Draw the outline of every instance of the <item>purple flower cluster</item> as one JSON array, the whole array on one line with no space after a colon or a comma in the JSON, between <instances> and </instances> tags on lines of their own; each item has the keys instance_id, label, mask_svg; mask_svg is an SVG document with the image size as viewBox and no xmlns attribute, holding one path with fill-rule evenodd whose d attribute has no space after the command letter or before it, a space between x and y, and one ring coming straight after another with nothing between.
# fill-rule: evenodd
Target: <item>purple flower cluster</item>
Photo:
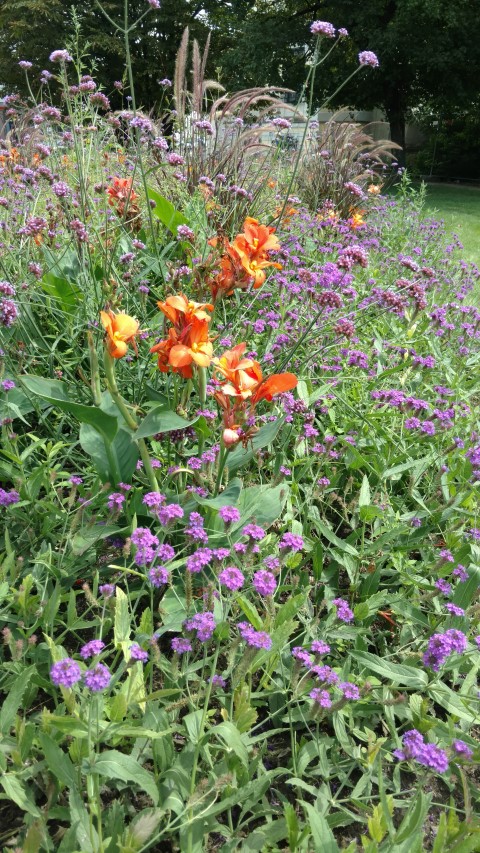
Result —
<instances>
[{"instance_id":1,"label":"purple flower cluster","mask_svg":"<svg viewBox=\"0 0 480 853\"><path fill-rule=\"evenodd\" d=\"M200 548L193 554L188 557L186 563L187 570L192 573L198 573L202 571L202 569L211 563L214 555L212 550L208 548Z\"/></svg>"},{"instance_id":2,"label":"purple flower cluster","mask_svg":"<svg viewBox=\"0 0 480 853\"><path fill-rule=\"evenodd\" d=\"M57 686L62 686L66 688L71 688L82 679L82 672L78 663L69 657L53 664L50 670L50 676L53 683ZM100 663L98 663L85 672L83 676L84 682L87 688L93 692L99 692L106 688L110 683L111 679L111 675L107 667ZM99 652L93 651L89 651L88 647L95 643L103 645L100 641L90 641L90 643L85 645L81 651L85 652L82 656L85 658L93 656ZM94 648L99 648L98 645Z\"/></svg>"},{"instance_id":3,"label":"purple flower cluster","mask_svg":"<svg viewBox=\"0 0 480 853\"><path fill-rule=\"evenodd\" d=\"M434 671L438 671L448 657L454 653L461 654L467 649L467 639L465 635L462 631L455 629L448 629L444 634L439 633L432 635L429 640L427 649L423 656L423 662L425 666L429 667Z\"/></svg>"},{"instance_id":4,"label":"purple flower cluster","mask_svg":"<svg viewBox=\"0 0 480 853\"><path fill-rule=\"evenodd\" d=\"M98 663L91 669L86 671L84 675L84 681L87 687L93 692L99 692L105 689L109 686L111 679L111 675L107 667L104 664Z\"/></svg>"},{"instance_id":5,"label":"purple flower cluster","mask_svg":"<svg viewBox=\"0 0 480 853\"><path fill-rule=\"evenodd\" d=\"M279 550L289 550L293 552L301 551L304 547L304 542L302 537L288 532L281 537L279 544Z\"/></svg>"},{"instance_id":6,"label":"purple flower cluster","mask_svg":"<svg viewBox=\"0 0 480 853\"><path fill-rule=\"evenodd\" d=\"M0 506L6 507L19 502L20 498L19 492L13 489L7 491L0 487Z\"/></svg>"},{"instance_id":7,"label":"purple flower cluster","mask_svg":"<svg viewBox=\"0 0 480 853\"><path fill-rule=\"evenodd\" d=\"M337 618L341 621L348 623L354 620L354 615L348 604L348 602L341 598L337 598L332 601L332 604L336 606L337 612Z\"/></svg>"},{"instance_id":8,"label":"purple flower cluster","mask_svg":"<svg viewBox=\"0 0 480 853\"><path fill-rule=\"evenodd\" d=\"M314 35L322 35L329 38L335 38L335 27L331 23L323 21L318 21L313 22L310 27L310 32Z\"/></svg>"},{"instance_id":9,"label":"purple flower cluster","mask_svg":"<svg viewBox=\"0 0 480 853\"><path fill-rule=\"evenodd\" d=\"M148 528L138 527L133 532L131 536L131 542L136 546L135 562L137 566L141 567L153 562L157 555L157 550L159 546L159 540Z\"/></svg>"},{"instance_id":10,"label":"purple flower cluster","mask_svg":"<svg viewBox=\"0 0 480 853\"><path fill-rule=\"evenodd\" d=\"M245 581L245 578L242 572L236 567L226 567L219 573L218 578L221 584L231 591L237 591L242 587Z\"/></svg>"},{"instance_id":11,"label":"purple flower cluster","mask_svg":"<svg viewBox=\"0 0 480 853\"><path fill-rule=\"evenodd\" d=\"M230 526L230 525L239 521L241 516L239 510L232 506L227 506L220 507L219 512L219 516L225 524L226 526Z\"/></svg>"},{"instance_id":12,"label":"purple flower cluster","mask_svg":"<svg viewBox=\"0 0 480 853\"><path fill-rule=\"evenodd\" d=\"M449 766L447 754L444 750L433 744L427 743L421 733L414 729L408 731L403 735L402 742L402 749L395 750L393 754L398 760L414 760L418 763L431 769L439 773L443 773L447 771Z\"/></svg>"},{"instance_id":13,"label":"purple flower cluster","mask_svg":"<svg viewBox=\"0 0 480 853\"><path fill-rule=\"evenodd\" d=\"M270 596L274 594L277 584L275 577L269 570L260 570L255 572L253 578L253 586L258 594L264 596Z\"/></svg>"},{"instance_id":14,"label":"purple flower cluster","mask_svg":"<svg viewBox=\"0 0 480 853\"><path fill-rule=\"evenodd\" d=\"M105 643L98 639L93 639L82 646L80 650L80 656L85 660L91 657L93 657L101 653L101 652L105 647Z\"/></svg>"},{"instance_id":15,"label":"purple flower cluster","mask_svg":"<svg viewBox=\"0 0 480 853\"><path fill-rule=\"evenodd\" d=\"M167 568L161 565L157 566L154 566L149 569L148 576L150 581L154 587L159 587L164 585L168 583L170 578L170 574Z\"/></svg>"},{"instance_id":16,"label":"purple flower cluster","mask_svg":"<svg viewBox=\"0 0 480 853\"><path fill-rule=\"evenodd\" d=\"M68 657L53 664L50 671L50 676L53 683L57 686L62 686L66 688L71 688L75 684L80 681L82 674L79 664L71 658Z\"/></svg>"},{"instance_id":17,"label":"purple flower cluster","mask_svg":"<svg viewBox=\"0 0 480 853\"><path fill-rule=\"evenodd\" d=\"M261 631L256 631L248 622L242 622L238 624L239 633L246 644L251 647L268 650L272 647L272 640L268 633Z\"/></svg>"},{"instance_id":18,"label":"purple flower cluster","mask_svg":"<svg viewBox=\"0 0 480 853\"><path fill-rule=\"evenodd\" d=\"M130 647L130 655L131 659L135 661L146 662L148 659L148 652L141 648L141 646L137 643L133 643Z\"/></svg>"},{"instance_id":19,"label":"purple flower cluster","mask_svg":"<svg viewBox=\"0 0 480 853\"><path fill-rule=\"evenodd\" d=\"M188 525L184 530L185 535L195 541L205 544L208 542L208 535L204 529L204 521L200 513L193 511L189 516L189 521Z\"/></svg>"},{"instance_id":20,"label":"purple flower cluster","mask_svg":"<svg viewBox=\"0 0 480 853\"><path fill-rule=\"evenodd\" d=\"M213 612L208 612L198 613L184 622L184 626L187 631L195 631L197 635L197 639L202 642L208 641L212 636L215 629L215 621Z\"/></svg>"},{"instance_id":21,"label":"purple flower cluster","mask_svg":"<svg viewBox=\"0 0 480 853\"><path fill-rule=\"evenodd\" d=\"M371 51L361 51L358 56L359 64L362 66L369 66L374 68L379 67L379 61L375 53Z\"/></svg>"},{"instance_id":22,"label":"purple flower cluster","mask_svg":"<svg viewBox=\"0 0 480 853\"><path fill-rule=\"evenodd\" d=\"M183 654L192 651L192 646L190 640L183 638L179 637L177 638L173 638L171 642L171 647L173 651L177 654Z\"/></svg>"}]
</instances>

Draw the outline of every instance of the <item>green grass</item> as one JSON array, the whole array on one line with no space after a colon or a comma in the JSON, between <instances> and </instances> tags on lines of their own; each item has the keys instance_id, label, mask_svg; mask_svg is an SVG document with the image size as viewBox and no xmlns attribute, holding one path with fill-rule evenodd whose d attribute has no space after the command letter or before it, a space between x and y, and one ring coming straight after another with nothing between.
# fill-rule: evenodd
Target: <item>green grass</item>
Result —
<instances>
[{"instance_id":1,"label":"green grass","mask_svg":"<svg viewBox=\"0 0 480 853\"><path fill-rule=\"evenodd\" d=\"M445 184L427 184L426 208L434 213L440 219L444 220L448 232L458 234L464 248L462 255L464 259L474 262L480 266L480 188Z\"/></svg>"}]
</instances>

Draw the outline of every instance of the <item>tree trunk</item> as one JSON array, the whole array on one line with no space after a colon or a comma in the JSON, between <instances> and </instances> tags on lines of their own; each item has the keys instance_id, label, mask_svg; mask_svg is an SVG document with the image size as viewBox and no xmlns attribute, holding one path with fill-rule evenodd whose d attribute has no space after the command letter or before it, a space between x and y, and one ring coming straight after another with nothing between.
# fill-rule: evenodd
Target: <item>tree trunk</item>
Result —
<instances>
[{"instance_id":1,"label":"tree trunk","mask_svg":"<svg viewBox=\"0 0 480 853\"><path fill-rule=\"evenodd\" d=\"M405 167L406 160L405 156L406 152L406 129L405 114L401 111L387 111L387 117L390 127L390 135L391 141L401 146L401 150L395 149L393 153L400 167Z\"/></svg>"}]
</instances>

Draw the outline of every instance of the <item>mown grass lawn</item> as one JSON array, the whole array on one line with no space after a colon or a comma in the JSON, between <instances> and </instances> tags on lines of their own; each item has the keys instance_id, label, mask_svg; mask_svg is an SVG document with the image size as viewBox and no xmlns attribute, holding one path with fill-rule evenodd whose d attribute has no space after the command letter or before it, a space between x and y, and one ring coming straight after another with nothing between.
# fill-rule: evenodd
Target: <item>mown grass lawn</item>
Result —
<instances>
[{"instance_id":1,"label":"mown grass lawn","mask_svg":"<svg viewBox=\"0 0 480 853\"><path fill-rule=\"evenodd\" d=\"M466 260L470 260L480 265L480 188L442 184L428 184L427 188L426 207L445 221L447 230L458 235L464 247L463 255Z\"/></svg>"}]
</instances>

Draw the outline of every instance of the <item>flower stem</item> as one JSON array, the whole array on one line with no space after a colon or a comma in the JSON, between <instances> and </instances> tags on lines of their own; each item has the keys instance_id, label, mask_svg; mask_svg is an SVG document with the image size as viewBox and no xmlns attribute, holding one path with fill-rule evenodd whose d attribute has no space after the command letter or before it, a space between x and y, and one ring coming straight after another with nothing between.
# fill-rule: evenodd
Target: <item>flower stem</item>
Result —
<instances>
[{"instance_id":1,"label":"flower stem","mask_svg":"<svg viewBox=\"0 0 480 853\"><path fill-rule=\"evenodd\" d=\"M138 429L138 423L132 415L119 391L116 381L114 367L114 360L106 349L105 351L104 362L108 389L116 405L123 417L127 425L132 431ZM139 449L143 464L151 486L153 491L158 491L158 485L151 461L147 446L143 438L138 438L136 442Z\"/></svg>"}]
</instances>

